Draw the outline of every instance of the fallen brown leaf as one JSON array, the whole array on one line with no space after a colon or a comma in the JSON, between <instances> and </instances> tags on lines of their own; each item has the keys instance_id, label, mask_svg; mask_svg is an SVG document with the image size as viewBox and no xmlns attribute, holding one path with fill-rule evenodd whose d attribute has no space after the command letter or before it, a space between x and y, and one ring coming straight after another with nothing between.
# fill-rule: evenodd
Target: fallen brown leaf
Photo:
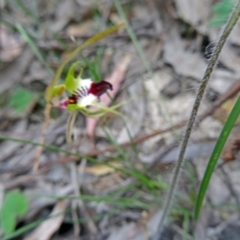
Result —
<instances>
[{"instance_id":1,"label":"fallen brown leaf","mask_svg":"<svg viewBox=\"0 0 240 240\"><path fill-rule=\"evenodd\" d=\"M110 173L112 173L116 170L115 169L109 166L103 165L95 165L93 166L85 167L84 172L92 174L96 176L101 176L106 175ZM116 162L110 162L111 165L115 167L121 167L121 164Z\"/></svg>"},{"instance_id":2,"label":"fallen brown leaf","mask_svg":"<svg viewBox=\"0 0 240 240\"><path fill-rule=\"evenodd\" d=\"M50 215L50 217L49 219L45 221L30 234L26 237L25 236L24 240L49 240L54 233L58 230L63 220L64 216L63 212L64 212L67 206L68 200L60 200L55 206Z\"/></svg>"},{"instance_id":3,"label":"fallen brown leaf","mask_svg":"<svg viewBox=\"0 0 240 240\"><path fill-rule=\"evenodd\" d=\"M236 94L235 96L231 98L227 101L221 105L221 107L217 109L214 113L214 117L215 117L220 121L224 123L225 122L233 107L235 102L236 102L237 96ZM240 122L240 116L237 120L236 124L239 124Z\"/></svg>"},{"instance_id":4,"label":"fallen brown leaf","mask_svg":"<svg viewBox=\"0 0 240 240\"><path fill-rule=\"evenodd\" d=\"M85 23L75 24L71 24L67 29L67 34L71 36L74 36L79 37L83 36L87 33L89 33L89 29L90 31L93 27L93 21L89 21L91 20L84 22Z\"/></svg>"},{"instance_id":5,"label":"fallen brown leaf","mask_svg":"<svg viewBox=\"0 0 240 240\"><path fill-rule=\"evenodd\" d=\"M223 160L227 162L227 161L231 161L236 159L240 150L240 125L236 125L233 129L231 134L223 150L222 155Z\"/></svg>"}]
</instances>

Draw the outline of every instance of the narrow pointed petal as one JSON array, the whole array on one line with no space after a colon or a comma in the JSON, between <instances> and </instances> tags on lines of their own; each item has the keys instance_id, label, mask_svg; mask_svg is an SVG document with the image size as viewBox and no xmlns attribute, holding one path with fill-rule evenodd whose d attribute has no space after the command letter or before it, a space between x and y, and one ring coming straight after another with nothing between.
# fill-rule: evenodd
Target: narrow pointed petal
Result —
<instances>
[{"instance_id":1,"label":"narrow pointed petal","mask_svg":"<svg viewBox=\"0 0 240 240\"><path fill-rule=\"evenodd\" d=\"M74 62L76 63L73 63L68 71L66 79L65 78L65 83L64 83L66 87L66 90L71 93L74 93L78 88L79 84L81 80L81 78L77 79L74 75L76 67L79 65L79 62Z\"/></svg>"}]
</instances>

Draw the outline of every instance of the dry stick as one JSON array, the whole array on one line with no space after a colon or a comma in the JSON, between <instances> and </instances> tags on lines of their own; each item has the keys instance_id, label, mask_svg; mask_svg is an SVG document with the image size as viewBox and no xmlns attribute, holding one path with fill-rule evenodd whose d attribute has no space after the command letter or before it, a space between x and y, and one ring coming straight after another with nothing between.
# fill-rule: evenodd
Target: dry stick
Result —
<instances>
[{"instance_id":1,"label":"dry stick","mask_svg":"<svg viewBox=\"0 0 240 240\"><path fill-rule=\"evenodd\" d=\"M212 72L217 62L217 60L225 42L239 18L240 14L240 0L236 4L220 37L214 49L213 54L209 62L202 81L199 87L190 117L187 126L184 137L182 141L179 155L177 163L174 172L173 177L168 194L167 195L163 209L163 213L160 220L158 224L158 228L157 233L154 237L154 240L158 240L161 235L163 227L170 210L172 203L173 198L175 193L178 180L180 176L180 171L184 161L184 157L185 153L188 143L195 121L198 110L204 93L208 82Z\"/></svg>"},{"instance_id":2,"label":"dry stick","mask_svg":"<svg viewBox=\"0 0 240 240\"><path fill-rule=\"evenodd\" d=\"M72 131L76 118L77 114L75 110L74 112L71 112L69 116L67 121L66 136L66 140L69 146L71 151L73 150L73 146L71 146L72 140ZM79 239L80 233L80 226L78 223L78 216L76 211L77 211L78 200L72 200L71 207L72 216L74 221L74 235L76 239L77 240ZM69 163L69 166L71 174L71 180L73 187L75 196L79 196L79 185L78 180L76 167L74 163Z\"/></svg>"},{"instance_id":3,"label":"dry stick","mask_svg":"<svg viewBox=\"0 0 240 240\"><path fill-rule=\"evenodd\" d=\"M78 205L80 211L80 215L84 218L87 219L86 226L89 232L94 236L98 233L97 228L94 222L90 216L82 200L81 199L81 195L80 191L82 180L81 178L79 182L78 176L78 172L75 163L71 162L73 163L70 163L71 177L73 185L74 191L75 196L79 198L74 200L73 201L77 204L74 204L75 206ZM81 162L81 169L80 174L83 174L86 163L86 159ZM75 219L76 222L74 223L78 224L76 220L78 219ZM77 229L76 226L75 229Z\"/></svg>"},{"instance_id":4,"label":"dry stick","mask_svg":"<svg viewBox=\"0 0 240 240\"><path fill-rule=\"evenodd\" d=\"M48 126L50 121L50 116L51 106L48 102L47 104L44 111L44 115L45 119L43 124L42 127L42 134L39 139L39 144L44 144L45 139L45 135L47 131ZM38 170L39 166L39 158L42 152L43 148L42 146L38 146L34 157L33 172L36 172Z\"/></svg>"},{"instance_id":5,"label":"dry stick","mask_svg":"<svg viewBox=\"0 0 240 240\"><path fill-rule=\"evenodd\" d=\"M78 172L76 166L74 162L70 162L69 164L71 173L71 177L75 196L79 198L77 200L73 200L73 207L75 207L78 205L80 212L80 213L84 218L88 219L86 225L89 231L92 235L96 235L97 231L97 229L93 221L90 217L86 209L85 208L84 204L80 197L81 197L80 188L82 187L80 186L82 181L78 179ZM67 142L71 148L71 152L73 150L72 133L72 132L75 122L77 116L77 112L75 111L71 112L68 119L67 124L66 136ZM79 231L79 227L77 221L77 213L72 216L75 218L74 231L77 235ZM84 159L81 163L81 176L82 176L86 164L86 160Z\"/></svg>"}]
</instances>

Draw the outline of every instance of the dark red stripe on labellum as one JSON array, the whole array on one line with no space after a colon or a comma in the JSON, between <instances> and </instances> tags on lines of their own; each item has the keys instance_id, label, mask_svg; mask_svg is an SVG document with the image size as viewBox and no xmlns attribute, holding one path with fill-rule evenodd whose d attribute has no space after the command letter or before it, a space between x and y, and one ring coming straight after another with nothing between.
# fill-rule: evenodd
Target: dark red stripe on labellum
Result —
<instances>
[{"instance_id":1,"label":"dark red stripe on labellum","mask_svg":"<svg viewBox=\"0 0 240 240\"><path fill-rule=\"evenodd\" d=\"M112 90L113 89L111 83L104 81L102 81L98 83L92 82L94 83L92 83L90 88L88 92L90 94L92 94L98 97L99 97L103 94L108 90Z\"/></svg>"},{"instance_id":2,"label":"dark red stripe on labellum","mask_svg":"<svg viewBox=\"0 0 240 240\"><path fill-rule=\"evenodd\" d=\"M69 102L68 98L67 100L63 100L59 103L59 107L62 108L66 108L68 106Z\"/></svg>"},{"instance_id":3,"label":"dark red stripe on labellum","mask_svg":"<svg viewBox=\"0 0 240 240\"><path fill-rule=\"evenodd\" d=\"M77 104L78 100L78 95L76 94L74 94L70 96L68 100L68 103L71 104Z\"/></svg>"}]
</instances>

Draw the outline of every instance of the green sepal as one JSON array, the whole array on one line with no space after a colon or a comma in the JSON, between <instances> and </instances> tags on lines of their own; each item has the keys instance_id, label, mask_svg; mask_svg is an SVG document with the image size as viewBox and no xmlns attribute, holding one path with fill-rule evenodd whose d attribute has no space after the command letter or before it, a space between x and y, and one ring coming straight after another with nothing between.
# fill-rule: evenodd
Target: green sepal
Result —
<instances>
[{"instance_id":1,"label":"green sepal","mask_svg":"<svg viewBox=\"0 0 240 240\"><path fill-rule=\"evenodd\" d=\"M95 106L101 109L97 110L90 111L89 109L85 108L80 108L79 106L78 110L85 116L89 118L98 118L103 116L108 113L112 113L120 116L124 116L122 114L115 110L121 106L121 104L117 104L111 107L106 107L105 105L97 103L95 103L90 106Z\"/></svg>"},{"instance_id":2,"label":"green sepal","mask_svg":"<svg viewBox=\"0 0 240 240\"><path fill-rule=\"evenodd\" d=\"M68 104L67 108L69 111L84 110L87 108L85 107L83 107L78 104Z\"/></svg>"},{"instance_id":3,"label":"green sepal","mask_svg":"<svg viewBox=\"0 0 240 240\"><path fill-rule=\"evenodd\" d=\"M66 76L65 82L66 90L70 93L72 94L73 93L77 90L81 80L81 76L83 71L82 67L79 74L76 78L74 75L75 75L75 70L78 65L80 65L80 63L78 62L76 62L72 64L68 71L67 78Z\"/></svg>"},{"instance_id":4,"label":"green sepal","mask_svg":"<svg viewBox=\"0 0 240 240\"><path fill-rule=\"evenodd\" d=\"M48 102L52 100L52 98L57 97L63 96L62 95L65 90L65 85L63 84L60 85L54 86L48 89L47 92L46 97L48 98L46 98Z\"/></svg>"},{"instance_id":5,"label":"green sepal","mask_svg":"<svg viewBox=\"0 0 240 240\"><path fill-rule=\"evenodd\" d=\"M64 86L66 85L62 84L60 85L54 86L52 90L51 88L51 96L54 97L58 97L62 96L63 92L64 92L66 87Z\"/></svg>"}]
</instances>

